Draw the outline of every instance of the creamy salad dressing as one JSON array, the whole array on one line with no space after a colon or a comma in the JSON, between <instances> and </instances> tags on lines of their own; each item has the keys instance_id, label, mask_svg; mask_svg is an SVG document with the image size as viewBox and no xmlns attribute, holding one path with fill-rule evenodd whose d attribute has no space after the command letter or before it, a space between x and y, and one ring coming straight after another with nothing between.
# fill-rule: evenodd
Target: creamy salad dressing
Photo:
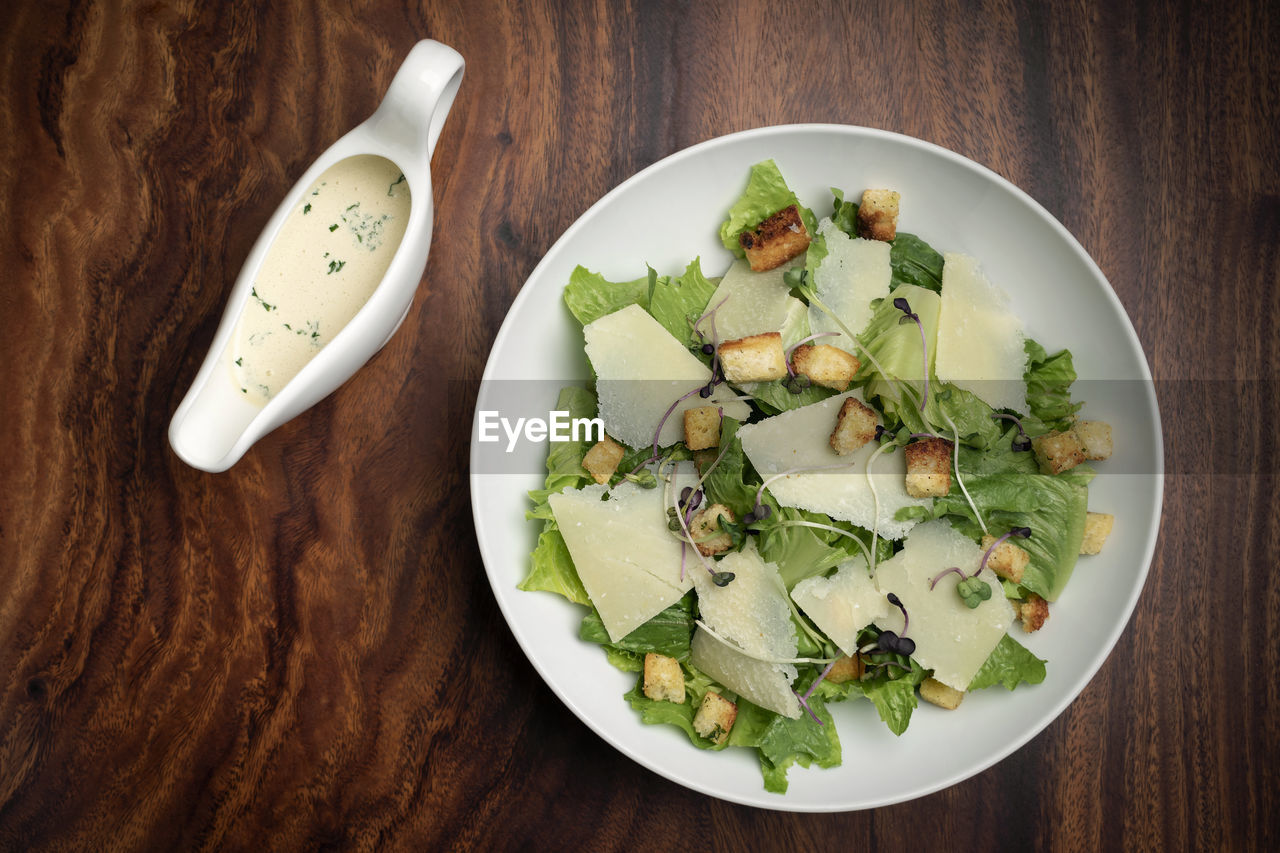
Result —
<instances>
[{"instance_id":1,"label":"creamy salad dressing","mask_svg":"<svg viewBox=\"0 0 1280 853\"><path fill-rule=\"evenodd\" d=\"M410 192L401 170L382 156L362 155L343 160L324 172L289 216L267 253L233 337L230 362L235 382L244 398L263 405L281 390L354 316L380 283L405 233L410 209Z\"/></svg>"}]
</instances>

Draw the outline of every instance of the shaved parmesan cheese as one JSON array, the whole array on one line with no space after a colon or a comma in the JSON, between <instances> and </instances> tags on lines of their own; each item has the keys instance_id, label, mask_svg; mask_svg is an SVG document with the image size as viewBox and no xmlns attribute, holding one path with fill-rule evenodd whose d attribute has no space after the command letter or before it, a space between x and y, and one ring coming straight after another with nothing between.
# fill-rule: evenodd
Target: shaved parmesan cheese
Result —
<instances>
[{"instance_id":1,"label":"shaved parmesan cheese","mask_svg":"<svg viewBox=\"0 0 1280 853\"><path fill-rule=\"evenodd\" d=\"M578 574L611 639L616 642L682 597L693 586L688 574L681 580L681 546L667 529L662 489L647 490L626 481L609 489L609 500L601 500L606 488L602 484L551 495L547 498Z\"/></svg>"},{"instance_id":2,"label":"shaved parmesan cheese","mask_svg":"<svg viewBox=\"0 0 1280 853\"><path fill-rule=\"evenodd\" d=\"M753 335L771 332L784 332L784 344L789 343L785 332L788 326L795 326L795 316L803 315L806 309L801 301L789 295L790 288L784 282L783 275L791 263L763 272L753 272L746 260L737 260L729 268L708 304L709 309L719 305L714 318L716 336L720 341L735 340ZM698 328L707 338L711 338L711 319L704 319Z\"/></svg>"},{"instance_id":3,"label":"shaved parmesan cheese","mask_svg":"<svg viewBox=\"0 0 1280 853\"><path fill-rule=\"evenodd\" d=\"M819 264L814 274L814 282L819 300L827 307L855 334L860 333L873 315L870 301L888 295L891 281L890 243L849 237L827 218L820 223L818 232L826 241L827 255ZM839 332L840 328L832 318L814 305L808 308L811 333ZM835 337L823 338L821 342L836 346L858 356L858 348L845 334Z\"/></svg>"},{"instance_id":4,"label":"shaved parmesan cheese","mask_svg":"<svg viewBox=\"0 0 1280 853\"><path fill-rule=\"evenodd\" d=\"M991 585L992 597L973 609L969 609L955 589L961 578L954 572L948 573L930 590L931 580L945 569L955 566L970 576L980 563L983 551L969 539L955 530L944 520L936 520L916 526L907 539L903 550L877 567L877 581L880 591L896 593L907 611L910 621L905 634L916 642L914 658L923 666L934 670L933 678L954 689L964 691L1014 621L1014 611L1003 593L1000 580L988 567L977 577ZM886 616L875 621L883 629L903 633L903 619L900 611L895 607Z\"/></svg>"},{"instance_id":5,"label":"shaved parmesan cheese","mask_svg":"<svg viewBox=\"0 0 1280 853\"><path fill-rule=\"evenodd\" d=\"M874 621L888 615L889 604L870 576L865 558L859 557L840 564L836 573L828 577L812 577L801 582L790 592L793 601L844 654L851 656L856 652L858 633Z\"/></svg>"},{"instance_id":6,"label":"shaved parmesan cheese","mask_svg":"<svg viewBox=\"0 0 1280 853\"><path fill-rule=\"evenodd\" d=\"M656 320L639 306L633 304L596 320L585 327L586 353L596 374L600 416L609 435L633 448L638 448L652 443L659 424L673 402L711 380L710 370L681 344ZM712 404L722 406L725 415L744 421L751 411L744 402L733 399L735 393L726 385L719 385L708 400L696 394L680 402L667 418L657 441L663 447L680 440L683 435L683 413L686 409Z\"/></svg>"},{"instance_id":7,"label":"shaved parmesan cheese","mask_svg":"<svg viewBox=\"0 0 1280 853\"><path fill-rule=\"evenodd\" d=\"M874 524L882 537L900 539L917 523L913 520L898 521L894 516L901 507L928 505L929 499L910 498L905 489L905 457L901 450L877 456L868 478L867 461L879 446L874 441L846 456L837 456L828 442L845 398L863 398L854 390L739 428L743 450L761 477L766 479L789 469L843 465L842 467L791 474L770 483L768 490L781 505L818 512L871 529ZM876 497L880 504L877 518ZM869 480L874 482L874 495Z\"/></svg>"},{"instance_id":8,"label":"shaved parmesan cheese","mask_svg":"<svg viewBox=\"0 0 1280 853\"><path fill-rule=\"evenodd\" d=\"M790 717L800 716L799 704L790 688L798 673L794 665L769 662L796 657L798 644L783 586L776 566L763 560L751 541L742 551L730 553L716 563L716 570L734 573L734 580L724 587L715 586L707 572L699 567L692 571L703 620L716 634L734 644L732 648L701 631L702 642L696 636L691 659L694 665L724 685L759 705Z\"/></svg>"},{"instance_id":9,"label":"shaved parmesan cheese","mask_svg":"<svg viewBox=\"0 0 1280 853\"><path fill-rule=\"evenodd\" d=\"M944 254L943 276L935 368L938 378L970 391L994 408L1005 408L1020 412L1026 412L1026 388L1024 378L1027 360L1024 345L1023 322L1009 309L1008 296L982 275L974 258L960 254Z\"/></svg>"}]
</instances>

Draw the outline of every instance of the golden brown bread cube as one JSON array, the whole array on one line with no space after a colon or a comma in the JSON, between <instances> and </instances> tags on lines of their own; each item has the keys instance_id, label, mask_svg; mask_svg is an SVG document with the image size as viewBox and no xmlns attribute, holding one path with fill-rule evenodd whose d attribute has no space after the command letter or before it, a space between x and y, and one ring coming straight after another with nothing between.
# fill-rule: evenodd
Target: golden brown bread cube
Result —
<instances>
[{"instance_id":1,"label":"golden brown bread cube","mask_svg":"<svg viewBox=\"0 0 1280 853\"><path fill-rule=\"evenodd\" d=\"M1107 422L1097 421L1078 421L1072 427L1072 431L1077 437L1081 445L1086 459L1095 461L1108 459L1112 454L1113 447L1111 426Z\"/></svg>"},{"instance_id":2,"label":"golden brown bread cube","mask_svg":"<svg viewBox=\"0 0 1280 853\"><path fill-rule=\"evenodd\" d=\"M1049 474L1059 474L1080 464L1085 460L1084 448L1078 437L1072 430L1061 432L1052 432L1033 439L1032 443L1034 453L1042 473Z\"/></svg>"},{"instance_id":3,"label":"golden brown bread cube","mask_svg":"<svg viewBox=\"0 0 1280 853\"><path fill-rule=\"evenodd\" d=\"M895 191L884 189L868 189L863 192L857 215L857 232L860 237L887 242L891 242L896 236L896 227L899 210L900 194Z\"/></svg>"},{"instance_id":4,"label":"golden brown bread cube","mask_svg":"<svg viewBox=\"0 0 1280 853\"><path fill-rule=\"evenodd\" d=\"M776 380L787 376L787 368L780 332L769 332L720 343L718 354L726 378L732 382L764 382Z\"/></svg>"},{"instance_id":5,"label":"golden brown bread cube","mask_svg":"<svg viewBox=\"0 0 1280 853\"><path fill-rule=\"evenodd\" d=\"M607 484L615 472L625 453L624 447L606 435L602 440L589 449L583 458L582 465L598 484Z\"/></svg>"},{"instance_id":6,"label":"golden brown bread cube","mask_svg":"<svg viewBox=\"0 0 1280 853\"><path fill-rule=\"evenodd\" d=\"M713 691L707 691L693 721L694 729L699 735L721 745L727 737L736 720L737 706Z\"/></svg>"},{"instance_id":7,"label":"golden brown bread cube","mask_svg":"<svg viewBox=\"0 0 1280 853\"><path fill-rule=\"evenodd\" d=\"M863 663L860 657L841 656L827 673L826 680L839 684L858 679L862 676L864 669Z\"/></svg>"},{"instance_id":8,"label":"golden brown bread cube","mask_svg":"<svg viewBox=\"0 0 1280 853\"><path fill-rule=\"evenodd\" d=\"M837 417L836 425L829 439L830 445L837 455L846 455L860 448L874 439L878 421L875 412L859 400L850 396L844 402Z\"/></svg>"},{"instance_id":9,"label":"golden brown bread cube","mask_svg":"<svg viewBox=\"0 0 1280 853\"><path fill-rule=\"evenodd\" d=\"M1023 577L1025 569L1029 563L1029 555L1027 551L1007 539L995 549L987 560L986 566L994 571L998 576L1019 584ZM997 541L997 537L990 535L984 535L981 545L984 552L988 549Z\"/></svg>"},{"instance_id":10,"label":"golden brown bread cube","mask_svg":"<svg viewBox=\"0 0 1280 853\"><path fill-rule=\"evenodd\" d=\"M907 472L906 477L906 491L912 497L917 498L938 497L946 495L950 490L951 480L951 458L952 442L937 437L912 442L904 448Z\"/></svg>"},{"instance_id":11,"label":"golden brown bread cube","mask_svg":"<svg viewBox=\"0 0 1280 853\"><path fill-rule=\"evenodd\" d=\"M795 348L792 359L794 368L797 373L806 375L813 383L842 392L846 390L861 364L856 357L840 348L824 344L818 345L800 345Z\"/></svg>"},{"instance_id":12,"label":"golden brown bread cube","mask_svg":"<svg viewBox=\"0 0 1280 853\"><path fill-rule=\"evenodd\" d=\"M920 685L919 691L922 699L947 710L955 710L963 701L964 692L957 690L930 677L925 679Z\"/></svg>"},{"instance_id":13,"label":"golden brown bread cube","mask_svg":"<svg viewBox=\"0 0 1280 853\"><path fill-rule=\"evenodd\" d=\"M684 435L685 444L688 449L694 451L718 447L719 443L721 417L717 406L702 406L686 410L683 415Z\"/></svg>"},{"instance_id":14,"label":"golden brown bread cube","mask_svg":"<svg viewBox=\"0 0 1280 853\"><path fill-rule=\"evenodd\" d=\"M1015 610L1024 630L1028 632L1033 632L1040 629L1049 616L1049 608L1048 603L1045 599L1034 593L1028 593L1027 598L1019 604L1015 605Z\"/></svg>"},{"instance_id":15,"label":"golden brown bread cube","mask_svg":"<svg viewBox=\"0 0 1280 853\"><path fill-rule=\"evenodd\" d=\"M731 522L735 521L734 513L724 504L712 504L693 516L689 524L690 533L695 545L701 554L709 556L727 551L732 545L732 539L729 533L723 530L719 522L722 517Z\"/></svg>"},{"instance_id":16,"label":"golden brown bread cube","mask_svg":"<svg viewBox=\"0 0 1280 853\"><path fill-rule=\"evenodd\" d=\"M1114 514L1087 512L1084 535L1079 554L1086 555L1095 555L1100 553L1114 525Z\"/></svg>"},{"instance_id":17,"label":"golden brown bread cube","mask_svg":"<svg viewBox=\"0 0 1280 853\"><path fill-rule=\"evenodd\" d=\"M793 204L775 213L760 223L755 229L742 232L739 236L739 244L743 249L752 271L765 271L778 267L805 251L809 246L811 238L802 220L797 206Z\"/></svg>"},{"instance_id":18,"label":"golden brown bread cube","mask_svg":"<svg viewBox=\"0 0 1280 853\"><path fill-rule=\"evenodd\" d=\"M678 661L673 658L655 653L647 653L644 658L643 691L646 697L656 701L668 701L681 704L685 701L685 688L683 672Z\"/></svg>"}]
</instances>

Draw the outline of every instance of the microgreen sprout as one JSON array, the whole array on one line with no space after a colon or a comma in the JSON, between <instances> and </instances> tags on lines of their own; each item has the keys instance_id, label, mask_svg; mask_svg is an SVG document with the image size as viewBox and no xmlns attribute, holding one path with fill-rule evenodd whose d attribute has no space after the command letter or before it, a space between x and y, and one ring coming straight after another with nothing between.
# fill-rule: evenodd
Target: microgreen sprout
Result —
<instances>
[{"instance_id":1,"label":"microgreen sprout","mask_svg":"<svg viewBox=\"0 0 1280 853\"><path fill-rule=\"evenodd\" d=\"M1027 435L1019 418L1011 414L1001 413L993 413L990 417L997 419L1002 419L1011 421L1016 425L1018 432L1018 437L1014 439L1011 446L1013 451L1018 452L1030 451L1032 448L1032 442L1029 436Z\"/></svg>"},{"instance_id":2,"label":"microgreen sprout","mask_svg":"<svg viewBox=\"0 0 1280 853\"><path fill-rule=\"evenodd\" d=\"M625 480L635 483L645 489L654 489L657 485L657 479L653 472L647 469L644 469L637 472L628 473L623 475Z\"/></svg>"},{"instance_id":3,"label":"microgreen sprout","mask_svg":"<svg viewBox=\"0 0 1280 853\"><path fill-rule=\"evenodd\" d=\"M900 325L909 322L914 322L919 329L922 346L922 358L924 381L924 388L920 406L921 413L925 411L929 396L929 373L927 341L923 325L917 313L911 311L908 300L902 297L898 297L893 300L894 307L903 312L904 316L898 320Z\"/></svg>"},{"instance_id":4,"label":"microgreen sprout","mask_svg":"<svg viewBox=\"0 0 1280 853\"><path fill-rule=\"evenodd\" d=\"M810 377L804 374L794 374L791 370L789 362L788 369L789 375L782 383L784 388L793 395L798 395L811 386L811 381Z\"/></svg>"},{"instance_id":5,"label":"microgreen sprout","mask_svg":"<svg viewBox=\"0 0 1280 853\"><path fill-rule=\"evenodd\" d=\"M811 718L819 725L823 725L822 720L818 718L808 703L809 691L803 696L792 688L792 691L801 705Z\"/></svg>"}]
</instances>

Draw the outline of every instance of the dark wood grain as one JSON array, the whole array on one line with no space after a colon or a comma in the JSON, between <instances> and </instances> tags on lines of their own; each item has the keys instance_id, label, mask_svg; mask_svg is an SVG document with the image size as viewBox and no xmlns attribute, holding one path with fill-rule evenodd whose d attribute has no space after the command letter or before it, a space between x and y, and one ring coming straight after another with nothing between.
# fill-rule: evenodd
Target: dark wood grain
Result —
<instances>
[{"instance_id":1,"label":"dark wood grain","mask_svg":"<svg viewBox=\"0 0 1280 853\"><path fill-rule=\"evenodd\" d=\"M1280 845L1280 527L1276 512L1280 291L1280 13L1273 3L797 3L781 26L765 4L658 2L411 3L85 2L4 3L0 23L0 593L0 849L416 849L505 846L610 849L683 843L719 848L1265 848ZM486 583L471 527L465 464L472 388L508 305L539 258L592 201L637 170L696 141L760 125L813 121L862 124L916 135L978 160L1027 190L1065 224L1102 267L1131 316L1160 384L1170 464L1161 537L1146 590L1118 648L1077 701L1034 741L983 774L918 802L849 815L797 816L730 806L670 784L619 755L573 717L541 682L508 633ZM226 475L186 468L167 447L166 425L202 358L239 265L280 197L322 149L369 114L415 40L431 37L456 47L468 60L466 80L435 155L437 226L430 266L406 324L385 351L339 392L263 441Z\"/></svg>"}]
</instances>

